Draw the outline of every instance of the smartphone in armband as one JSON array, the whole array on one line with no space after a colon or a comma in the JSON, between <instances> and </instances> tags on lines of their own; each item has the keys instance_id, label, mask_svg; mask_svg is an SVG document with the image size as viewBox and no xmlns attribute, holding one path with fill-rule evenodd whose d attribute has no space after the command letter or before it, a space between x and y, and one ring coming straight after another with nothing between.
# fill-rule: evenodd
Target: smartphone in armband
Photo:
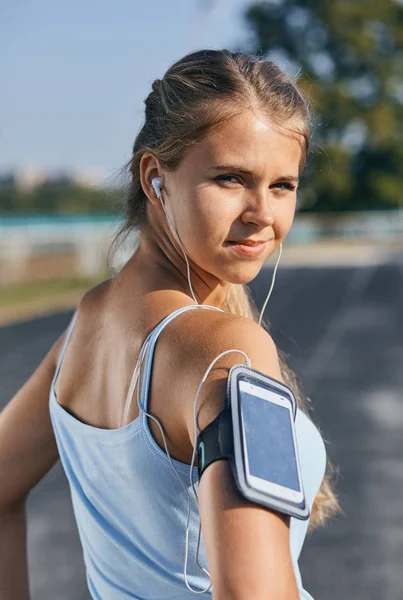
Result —
<instances>
[{"instance_id":1,"label":"smartphone in armband","mask_svg":"<svg viewBox=\"0 0 403 600\"><path fill-rule=\"evenodd\" d=\"M310 512L305 498L295 430L296 400L289 387L265 374L244 365L234 365L230 370L228 378L225 408L199 435L197 441L199 480L206 466L219 459L227 458L230 462L238 489L244 497L256 503L300 519L309 519Z\"/></svg>"}]
</instances>

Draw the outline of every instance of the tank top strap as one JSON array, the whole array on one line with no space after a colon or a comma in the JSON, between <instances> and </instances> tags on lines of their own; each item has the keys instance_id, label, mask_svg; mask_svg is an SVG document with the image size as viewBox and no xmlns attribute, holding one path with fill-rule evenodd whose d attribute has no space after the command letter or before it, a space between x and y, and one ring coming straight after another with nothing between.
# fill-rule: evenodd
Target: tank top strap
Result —
<instances>
[{"instance_id":1,"label":"tank top strap","mask_svg":"<svg viewBox=\"0 0 403 600\"><path fill-rule=\"evenodd\" d=\"M200 304L198 305L191 305L183 307L171 313L166 317L154 328L145 341L146 343L143 372L141 379L140 402L140 410L147 411L148 402L148 398L152 369L155 346L158 338L163 329L176 317L185 312L196 309L208 309L223 312L223 310L217 307L209 305Z\"/></svg>"},{"instance_id":2,"label":"tank top strap","mask_svg":"<svg viewBox=\"0 0 403 600\"><path fill-rule=\"evenodd\" d=\"M52 387L54 387L56 383L61 367L66 349L74 328L75 323L77 318L77 310L76 308L69 324L63 345L57 364L55 372L52 383Z\"/></svg>"}]
</instances>

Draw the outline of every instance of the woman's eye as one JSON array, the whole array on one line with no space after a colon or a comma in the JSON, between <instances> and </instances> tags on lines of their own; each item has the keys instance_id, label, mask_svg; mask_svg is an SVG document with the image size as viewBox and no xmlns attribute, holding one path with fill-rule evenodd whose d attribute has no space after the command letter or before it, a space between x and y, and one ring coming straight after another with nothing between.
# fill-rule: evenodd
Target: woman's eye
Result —
<instances>
[{"instance_id":1,"label":"woman's eye","mask_svg":"<svg viewBox=\"0 0 403 600\"><path fill-rule=\"evenodd\" d=\"M280 182L276 184L274 184L274 187L278 187L280 189L284 191L294 191L296 188L296 186L292 184L285 182Z\"/></svg>"},{"instance_id":2,"label":"woman's eye","mask_svg":"<svg viewBox=\"0 0 403 600\"><path fill-rule=\"evenodd\" d=\"M230 183L240 183L240 181L238 177L231 175L221 175L216 178L217 181L224 181Z\"/></svg>"},{"instance_id":3,"label":"woman's eye","mask_svg":"<svg viewBox=\"0 0 403 600\"><path fill-rule=\"evenodd\" d=\"M233 184L240 184L242 183L241 179L237 176L231 175L221 175L215 178L217 182L218 181ZM272 187L279 189L282 191L295 191L297 186L288 182L280 182L273 185Z\"/></svg>"}]
</instances>

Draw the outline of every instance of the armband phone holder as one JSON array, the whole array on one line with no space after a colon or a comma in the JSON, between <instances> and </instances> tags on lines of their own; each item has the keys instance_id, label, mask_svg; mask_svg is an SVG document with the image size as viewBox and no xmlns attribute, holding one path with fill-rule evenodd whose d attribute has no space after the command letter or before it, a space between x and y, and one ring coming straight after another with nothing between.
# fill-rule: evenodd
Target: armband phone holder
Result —
<instances>
[{"instance_id":1,"label":"armband phone holder","mask_svg":"<svg viewBox=\"0 0 403 600\"><path fill-rule=\"evenodd\" d=\"M284 384L250 367L238 364L233 366L229 372L226 391L225 407L209 425L199 433L196 443L198 458L198 473L199 481L205 469L212 463L221 459L228 459L238 488L243 496L251 501L282 513L304 520L309 519L310 513L305 497L299 464L298 449L295 443L295 457L298 467L300 490L302 494L302 502L294 502L285 494L272 494L257 488L247 480L245 460L245 437L242 430L242 424L238 380L241 375L247 376L253 383L290 401L291 407L293 429L297 411L296 400L290 388Z\"/></svg>"}]
</instances>

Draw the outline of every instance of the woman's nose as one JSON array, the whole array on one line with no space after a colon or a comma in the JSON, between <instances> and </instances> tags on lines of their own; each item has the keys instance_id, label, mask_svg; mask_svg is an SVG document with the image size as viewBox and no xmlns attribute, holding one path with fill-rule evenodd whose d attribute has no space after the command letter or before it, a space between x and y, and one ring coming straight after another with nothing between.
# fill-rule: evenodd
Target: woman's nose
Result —
<instances>
[{"instance_id":1,"label":"woman's nose","mask_svg":"<svg viewBox=\"0 0 403 600\"><path fill-rule=\"evenodd\" d=\"M254 194L250 200L248 208L243 212L242 220L246 223L255 223L262 227L274 224L274 212L269 199L269 195L265 189L265 191Z\"/></svg>"}]
</instances>

